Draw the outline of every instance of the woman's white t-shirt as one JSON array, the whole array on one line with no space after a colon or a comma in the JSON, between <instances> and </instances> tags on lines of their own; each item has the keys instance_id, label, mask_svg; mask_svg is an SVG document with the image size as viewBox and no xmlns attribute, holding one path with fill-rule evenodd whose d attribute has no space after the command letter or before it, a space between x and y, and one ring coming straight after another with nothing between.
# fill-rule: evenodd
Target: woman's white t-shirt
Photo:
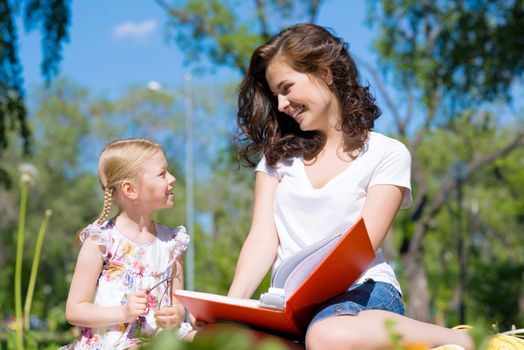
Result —
<instances>
[{"instance_id":1,"label":"woman's white t-shirt","mask_svg":"<svg viewBox=\"0 0 524 350\"><path fill-rule=\"evenodd\" d=\"M374 185L385 184L400 186L406 189L400 208L408 208L412 203L410 179L411 175L411 159L409 151L401 142L376 132L371 132L363 148L357 158L342 172L334 177L321 188L314 188L306 174L303 157L296 157L282 160L273 167L268 167L264 156L255 169L274 176L279 180L274 199L274 217L280 243L277 258L273 266L273 270L287 257L320 240L346 231L361 215L364 205L368 188ZM385 260L379 248L375 259L355 283L361 283L367 278L392 284L401 293L401 289L392 268Z\"/></svg>"}]
</instances>

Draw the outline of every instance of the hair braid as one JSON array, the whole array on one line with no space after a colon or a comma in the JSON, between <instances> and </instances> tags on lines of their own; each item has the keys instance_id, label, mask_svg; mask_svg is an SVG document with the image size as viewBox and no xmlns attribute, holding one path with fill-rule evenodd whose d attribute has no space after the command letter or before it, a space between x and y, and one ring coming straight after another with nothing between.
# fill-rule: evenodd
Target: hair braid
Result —
<instances>
[{"instance_id":1,"label":"hair braid","mask_svg":"<svg viewBox=\"0 0 524 350\"><path fill-rule=\"evenodd\" d=\"M109 187L105 187L104 192L103 210L102 211L96 222L101 225L102 223L106 221L111 209L113 191L114 191L113 187L107 186Z\"/></svg>"}]
</instances>

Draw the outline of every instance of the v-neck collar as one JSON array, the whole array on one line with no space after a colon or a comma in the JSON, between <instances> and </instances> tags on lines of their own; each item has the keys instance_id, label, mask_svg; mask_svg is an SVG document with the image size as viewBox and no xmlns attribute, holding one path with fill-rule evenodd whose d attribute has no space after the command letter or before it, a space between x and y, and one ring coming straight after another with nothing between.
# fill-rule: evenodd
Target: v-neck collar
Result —
<instances>
[{"instance_id":1,"label":"v-neck collar","mask_svg":"<svg viewBox=\"0 0 524 350\"><path fill-rule=\"evenodd\" d=\"M316 190L321 190L325 188L330 185L330 183L334 182L337 178L342 176L345 173L349 171L349 169L353 167L355 162L357 161L358 157L353 160L349 165L340 172L332 177L324 183L321 187L317 187L313 186L313 184L307 173L306 168L306 167L303 156L300 157L300 162L303 176L311 189Z\"/></svg>"},{"instance_id":2,"label":"v-neck collar","mask_svg":"<svg viewBox=\"0 0 524 350\"><path fill-rule=\"evenodd\" d=\"M320 187L315 187L311 181L307 173L303 154L299 158L303 175L310 188L314 190L322 190L329 186L333 182L338 178L343 176L347 172L351 169L355 167L355 163L358 162L361 157L366 151L369 142L374 132L370 132L367 137L361 150L358 154L356 158L352 160L350 164L341 171L332 177L328 180Z\"/></svg>"}]
</instances>

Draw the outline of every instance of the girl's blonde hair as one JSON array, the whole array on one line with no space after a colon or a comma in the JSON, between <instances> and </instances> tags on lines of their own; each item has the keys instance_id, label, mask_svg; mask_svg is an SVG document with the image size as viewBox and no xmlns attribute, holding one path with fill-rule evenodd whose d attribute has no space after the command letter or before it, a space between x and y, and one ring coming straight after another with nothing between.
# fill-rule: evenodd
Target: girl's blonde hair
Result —
<instances>
[{"instance_id":1,"label":"girl's blonde hair","mask_svg":"<svg viewBox=\"0 0 524 350\"><path fill-rule=\"evenodd\" d=\"M104 199L102 212L96 221L99 225L106 221L109 215L112 203L113 193L122 182L126 180L135 179L141 174L144 162L159 151L163 152L162 146L150 140L141 138L129 138L116 140L106 145L99 156L98 169L99 180L104 192Z\"/></svg>"}]
</instances>

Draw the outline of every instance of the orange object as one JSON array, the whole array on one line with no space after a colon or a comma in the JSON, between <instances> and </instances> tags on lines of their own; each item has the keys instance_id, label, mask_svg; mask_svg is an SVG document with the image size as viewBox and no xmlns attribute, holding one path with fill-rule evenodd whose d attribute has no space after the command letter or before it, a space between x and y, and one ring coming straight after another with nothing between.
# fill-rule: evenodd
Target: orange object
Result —
<instances>
[{"instance_id":1,"label":"orange object","mask_svg":"<svg viewBox=\"0 0 524 350\"><path fill-rule=\"evenodd\" d=\"M342 293L354 283L375 257L374 253L363 219L361 218L343 234L338 236L335 240L332 239L311 254L307 254L301 262L293 269L287 279L300 278L300 272L312 270L311 273L304 274L303 280L298 283L296 289L290 291L286 289L285 306L283 310L278 310L261 307L259 300L234 298L213 294L182 290L176 290L174 294L179 301L186 306L196 319L208 322L227 321L238 322L253 326L272 332L298 336L303 336L311 319L320 306L328 300ZM323 247L329 247L333 245L332 249L327 249L322 253ZM313 265L307 262L321 261ZM326 256L319 258L320 253Z\"/></svg>"}]
</instances>

